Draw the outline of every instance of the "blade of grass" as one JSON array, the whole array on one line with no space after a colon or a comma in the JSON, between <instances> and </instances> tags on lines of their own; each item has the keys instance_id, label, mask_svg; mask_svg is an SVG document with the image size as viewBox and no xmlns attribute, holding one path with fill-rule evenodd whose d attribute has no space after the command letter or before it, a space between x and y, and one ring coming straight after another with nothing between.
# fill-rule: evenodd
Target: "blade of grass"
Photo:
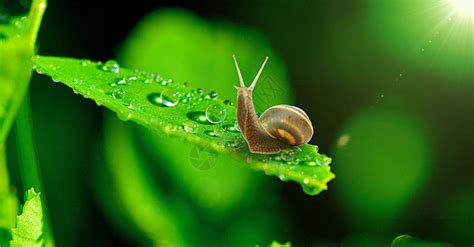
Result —
<instances>
[{"instance_id":1,"label":"blade of grass","mask_svg":"<svg viewBox=\"0 0 474 247\"><path fill-rule=\"evenodd\" d=\"M41 197L43 207L44 221L45 225L44 230L46 238L46 246L54 246L54 240L47 208L47 204L45 196L44 187L42 183L38 163L36 157L36 151L33 136L33 132L31 120L31 112L28 94L27 94L19 110L15 124L15 133L18 155L18 159L23 188L33 188L37 191L41 191L43 196Z\"/></svg>"},{"instance_id":2,"label":"blade of grass","mask_svg":"<svg viewBox=\"0 0 474 247\"><path fill-rule=\"evenodd\" d=\"M9 178L7 166L6 161L6 154L5 145L4 143L0 143L0 195L4 193L8 193L10 189L9 184Z\"/></svg>"}]
</instances>

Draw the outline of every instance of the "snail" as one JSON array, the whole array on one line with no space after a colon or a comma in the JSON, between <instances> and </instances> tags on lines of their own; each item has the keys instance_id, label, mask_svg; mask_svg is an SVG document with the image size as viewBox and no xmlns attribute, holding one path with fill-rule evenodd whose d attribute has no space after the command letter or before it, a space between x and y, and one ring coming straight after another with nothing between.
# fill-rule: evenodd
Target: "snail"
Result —
<instances>
[{"instance_id":1,"label":"snail","mask_svg":"<svg viewBox=\"0 0 474 247\"><path fill-rule=\"evenodd\" d=\"M250 152L254 153L265 154L275 153L293 146L297 146L308 143L313 134L313 126L307 114L301 109L297 107L289 105L276 105L269 108L258 118L253 104L252 93L259 77L268 59L266 58L252 83L249 87L245 86L235 55L233 55L234 61L238 75L240 86L235 86L238 92L237 99L237 121L242 134L248 145Z\"/></svg>"}]
</instances>

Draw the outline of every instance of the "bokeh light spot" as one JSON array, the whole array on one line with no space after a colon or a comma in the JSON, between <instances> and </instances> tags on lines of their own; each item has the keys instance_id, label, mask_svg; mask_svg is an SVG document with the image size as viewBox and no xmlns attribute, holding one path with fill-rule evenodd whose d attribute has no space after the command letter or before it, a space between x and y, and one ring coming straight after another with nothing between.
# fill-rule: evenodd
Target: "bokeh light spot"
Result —
<instances>
[{"instance_id":1,"label":"bokeh light spot","mask_svg":"<svg viewBox=\"0 0 474 247\"><path fill-rule=\"evenodd\" d=\"M335 141L333 153L335 173L338 175L334 185L341 206L353 223L360 227L382 227L397 218L402 208L412 199L414 194L424 183L429 172L430 144L422 124L415 118L403 113L382 111L364 112L355 116L346 123L341 132L350 137L350 144L342 148L338 148L340 139Z\"/></svg>"}]
</instances>

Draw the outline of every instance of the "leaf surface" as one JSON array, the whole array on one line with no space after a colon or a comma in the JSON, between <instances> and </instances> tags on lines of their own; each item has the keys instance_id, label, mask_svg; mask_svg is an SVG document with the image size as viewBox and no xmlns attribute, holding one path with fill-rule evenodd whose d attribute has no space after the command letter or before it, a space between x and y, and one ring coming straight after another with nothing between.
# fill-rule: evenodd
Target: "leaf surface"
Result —
<instances>
[{"instance_id":1,"label":"leaf surface","mask_svg":"<svg viewBox=\"0 0 474 247\"><path fill-rule=\"evenodd\" d=\"M247 162L248 166L256 170L264 171L268 175L276 175L283 181L292 180L300 183L307 194L316 195L327 188L327 182L334 178L329 166L331 158L317 152L317 146L307 144L272 155L251 154L240 132L236 131L236 108L232 103L219 99L216 92L205 92L201 89L188 87L186 83L180 83L162 78L159 74L121 68L117 63L111 60L105 63L69 58L37 56L34 60L36 72L48 75L55 81L59 81L72 88L75 92L93 100L99 105L103 105L116 113L120 119L133 121L157 132L182 139L204 148Z\"/></svg>"},{"instance_id":2,"label":"leaf surface","mask_svg":"<svg viewBox=\"0 0 474 247\"><path fill-rule=\"evenodd\" d=\"M36 193L33 188L26 192L25 197L25 202L22 213L17 218L16 227L12 229L12 239L10 243L10 247L24 247L22 246L39 247L44 246L43 229L44 231L42 203L41 202L40 193Z\"/></svg>"}]
</instances>

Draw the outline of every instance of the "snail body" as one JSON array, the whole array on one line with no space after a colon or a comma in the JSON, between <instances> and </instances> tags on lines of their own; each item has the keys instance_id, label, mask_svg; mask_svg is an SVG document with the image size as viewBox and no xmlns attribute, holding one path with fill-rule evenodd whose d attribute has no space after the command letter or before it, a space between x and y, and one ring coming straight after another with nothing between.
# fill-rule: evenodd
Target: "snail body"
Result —
<instances>
[{"instance_id":1,"label":"snail body","mask_svg":"<svg viewBox=\"0 0 474 247\"><path fill-rule=\"evenodd\" d=\"M249 87L245 86L237 61L234 54L234 60L240 83L240 87L236 87L238 92L237 99L237 121L243 135L248 145L250 152L254 153L267 154L275 153L293 146L297 146L308 143L312 136L314 131L310 120L306 113L301 109L297 107L288 105L277 105L269 108L258 118L253 104L252 93L255 87L257 81L268 59L266 58L252 83Z\"/></svg>"}]
</instances>

